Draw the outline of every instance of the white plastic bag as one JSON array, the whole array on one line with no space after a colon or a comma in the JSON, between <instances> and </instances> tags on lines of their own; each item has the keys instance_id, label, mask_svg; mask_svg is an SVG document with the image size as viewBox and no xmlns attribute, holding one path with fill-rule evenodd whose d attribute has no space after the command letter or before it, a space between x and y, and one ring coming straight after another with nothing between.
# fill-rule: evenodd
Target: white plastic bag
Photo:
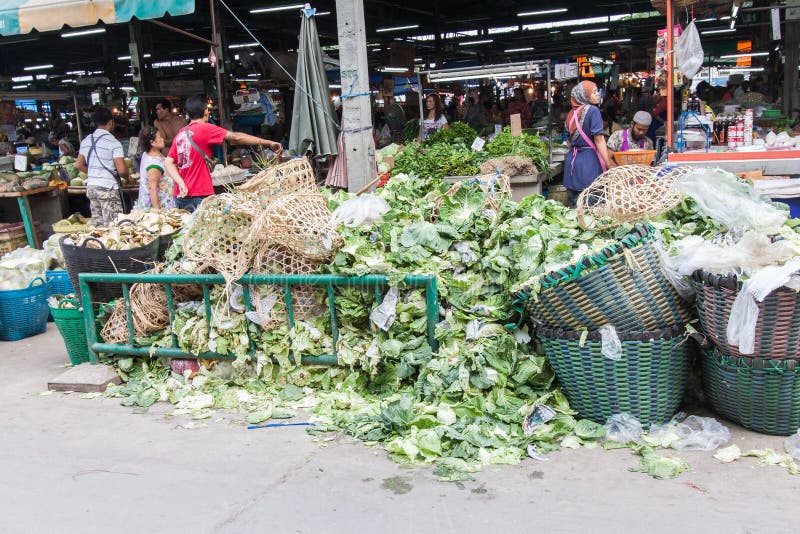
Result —
<instances>
[{"instance_id":1,"label":"white plastic bag","mask_svg":"<svg viewBox=\"0 0 800 534\"><path fill-rule=\"evenodd\" d=\"M382 216L391 208L384 199L373 195L363 195L361 196L349 199L336 208L333 213L332 218L335 224L341 223L348 227L368 226L377 221L382 220Z\"/></svg>"},{"instance_id":2,"label":"white plastic bag","mask_svg":"<svg viewBox=\"0 0 800 534\"><path fill-rule=\"evenodd\" d=\"M675 50L678 67L687 78L691 79L699 72L704 60L704 53L697 29L694 20L684 29L682 34L677 38L675 45Z\"/></svg>"},{"instance_id":3,"label":"white plastic bag","mask_svg":"<svg viewBox=\"0 0 800 534\"><path fill-rule=\"evenodd\" d=\"M598 328L601 335L602 354L607 358L614 361L620 360L622 356L622 347L621 342L613 325L608 324Z\"/></svg>"},{"instance_id":4,"label":"white plastic bag","mask_svg":"<svg viewBox=\"0 0 800 534\"><path fill-rule=\"evenodd\" d=\"M385 296L381 304L372 311L370 315L370 320L379 328L384 331L388 331L395 320L396 316L396 308L399 295L399 291L397 287L391 287Z\"/></svg>"}]
</instances>

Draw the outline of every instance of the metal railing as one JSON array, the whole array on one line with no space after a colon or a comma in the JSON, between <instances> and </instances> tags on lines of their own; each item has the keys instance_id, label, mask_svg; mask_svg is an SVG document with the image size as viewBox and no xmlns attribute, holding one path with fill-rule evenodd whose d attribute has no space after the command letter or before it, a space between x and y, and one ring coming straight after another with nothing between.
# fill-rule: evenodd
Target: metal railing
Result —
<instances>
[{"instance_id":1,"label":"metal railing","mask_svg":"<svg viewBox=\"0 0 800 534\"><path fill-rule=\"evenodd\" d=\"M175 358L234 359L234 355L223 355L215 352L189 353L180 348L173 327L176 311L172 285L191 284L201 285L206 324L210 332L213 318L213 307L209 287L227 284L222 275L197 275L81 273L79 277L87 340L92 363L97 363L97 355L101 353L140 356L159 356ZM289 328L294 327L295 321L291 288L298 285L309 285L326 288L334 354L300 355L302 364L334 365L338 364L336 347L339 335L339 324L337 317L335 288L373 288L375 303L380 304L384 292L389 286L389 277L385 275L368 275L359 277L336 275L281 275L249 274L237 281L243 289L245 311L253 311L250 295L251 286L265 285L282 286ZM172 347L136 346L130 299L130 287L137 283L157 284L164 286L169 320L169 330L172 334ZM121 284L126 317L128 344L115 344L103 342L100 335L101 328L96 319L97 304L92 299L92 283L114 283ZM406 275L404 280L406 288L423 288L425 293L427 322L426 333L431 349L437 351L437 344L434 333L439 317L438 289L435 275ZM248 328L249 352L254 354L256 345Z\"/></svg>"}]
</instances>

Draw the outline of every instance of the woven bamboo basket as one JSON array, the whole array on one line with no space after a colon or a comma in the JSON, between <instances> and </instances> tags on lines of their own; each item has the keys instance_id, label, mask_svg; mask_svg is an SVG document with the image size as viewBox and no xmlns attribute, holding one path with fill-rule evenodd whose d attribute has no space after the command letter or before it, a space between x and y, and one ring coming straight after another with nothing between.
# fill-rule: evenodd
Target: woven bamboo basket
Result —
<instances>
[{"instance_id":1,"label":"woven bamboo basket","mask_svg":"<svg viewBox=\"0 0 800 534\"><path fill-rule=\"evenodd\" d=\"M607 324L614 325L619 331L642 331L669 328L688 323L693 315L690 305L683 300L665 277L661 269L658 253L653 244L655 237L654 229L648 225L637 225L634 230L617 243L594 256L588 256L576 264L547 275L542 281L542 291L534 297L526 290L516 292L514 302L517 309L529 314L534 323L550 328L562 328L574 330L586 329L594 331Z\"/></svg>"},{"instance_id":2,"label":"woven bamboo basket","mask_svg":"<svg viewBox=\"0 0 800 534\"><path fill-rule=\"evenodd\" d=\"M785 287L780 288L766 297L763 302L757 302L759 313L755 333L754 353L749 355L741 354L738 348L727 343L727 327L733 304L742 285L734 275L722 276L696 271L691 278L696 297L696 306L703 332L711 339L723 355L767 358L772 359L793 359L800 360L800 293Z\"/></svg>"},{"instance_id":3,"label":"woven bamboo basket","mask_svg":"<svg viewBox=\"0 0 800 534\"><path fill-rule=\"evenodd\" d=\"M703 352L703 384L706 395L713 409L722 416L751 430L771 435L791 435L800 427L800 361L792 359L768 359L727 356L717 349Z\"/></svg>"},{"instance_id":4,"label":"woven bamboo basket","mask_svg":"<svg viewBox=\"0 0 800 534\"><path fill-rule=\"evenodd\" d=\"M613 414L630 413L645 425L667 422L677 410L687 385L691 357L696 351L695 341L686 337L682 326L663 330L639 332L617 332L623 348L620 360L612 360L602 354L601 336L597 332L589 334L581 345L582 332L538 328L536 334L543 346L547 360L555 372L559 383L571 406L583 417L602 424Z\"/></svg>"},{"instance_id":5,"label":"woven bamboo basket","mask_svg":"<svg viewBox=\"0 0 800 534\"><path fill-rule=\"evenodd\" d=\"M618 151L613 153L614 158L618 165L651 165L654 160L656 152L655 150L633 150L631 151Z\"/></svg>"}]
</instances>

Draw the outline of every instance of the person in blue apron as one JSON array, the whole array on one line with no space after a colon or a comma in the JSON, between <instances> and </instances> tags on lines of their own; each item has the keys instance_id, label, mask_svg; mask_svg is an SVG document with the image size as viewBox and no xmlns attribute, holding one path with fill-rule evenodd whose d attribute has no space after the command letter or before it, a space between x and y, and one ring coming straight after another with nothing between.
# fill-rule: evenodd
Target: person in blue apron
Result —
<instances>
[{"instance_id":1,"label":"person in blue apron","mask_svg":"<svg viewBox=\"0 0 800 534\"><path fill-rule=\"evenodd\" d=\"M647 111L638 111L634 116L630 126L628 129L615 132L610 136L607 142L607 147L610 152L623 152L631 150L653 150L653 143L651 139L647 137L647 133L652 121L652 116Z\"/></svg>"},{"instance_id":2,"label":"person in blue apron","mask_svg":"<svg viewBox=\"0 0 800 534\"><path fill-rule=\"evenodd\" d=\"M591 81L582 81L573 88L571 95L571 109L567 116L565 126L568 133L569 147L565 160L564 185L567 190L571 207L575 207L579 195L585 189L601 174L613 166L607 149L603 123L599 108L600 96L597 86Z\"/></svg>"}]
</instances>

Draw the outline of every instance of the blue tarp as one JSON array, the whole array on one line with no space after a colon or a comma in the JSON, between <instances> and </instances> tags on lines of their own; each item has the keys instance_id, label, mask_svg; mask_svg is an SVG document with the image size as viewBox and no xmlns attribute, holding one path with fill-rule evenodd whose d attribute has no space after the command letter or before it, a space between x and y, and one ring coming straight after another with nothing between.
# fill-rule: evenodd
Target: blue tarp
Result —
<instances>
[{"instance_id":1,"label":"blue tarp","mask_svg":"<svg viewBox=\"0 0 800 534\"><path fill-rule=\"evenodd\" d=\"M65 25L74 28L94 25L101 21L107 24L128 22L133 16L139 19L150 19L162 17L167 13L171 15L183 15L193 13L195 8L195 0L37 0L0 0L0 35L6 36L29 33L33 30L44 31L60 30Z\"/></svg>"}]
</instances>

